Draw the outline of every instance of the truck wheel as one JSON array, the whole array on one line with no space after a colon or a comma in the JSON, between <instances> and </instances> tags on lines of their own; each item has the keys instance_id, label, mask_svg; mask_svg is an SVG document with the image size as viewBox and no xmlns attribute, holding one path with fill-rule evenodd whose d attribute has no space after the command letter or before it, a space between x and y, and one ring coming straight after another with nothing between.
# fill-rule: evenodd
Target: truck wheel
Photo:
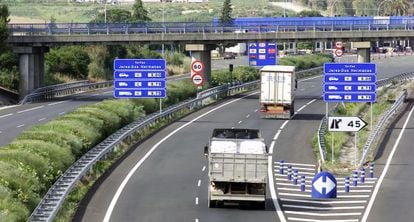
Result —
<instances>
[{"instance_id":1,"label":"truck wheel","mask_svg":"<svg viewBox=\"0 0 414 222\"><path fill-rule=\"evenodd\" d=\"M217 201L213 200L209 200L208 205L209 208L215 208L217 204Z\"/></svg>"},{"instance_id":2,"label":"truck wheel","mask_svg":"<svg viewBox=\"0 0 414 222\"><path fill-rule=\"evenodd\" d=\"M290 113L290 118L288 119L292 119L293 116L295 111L294 108L294 103L293 101L291 106Z\"/></svg>"}]
</instances>

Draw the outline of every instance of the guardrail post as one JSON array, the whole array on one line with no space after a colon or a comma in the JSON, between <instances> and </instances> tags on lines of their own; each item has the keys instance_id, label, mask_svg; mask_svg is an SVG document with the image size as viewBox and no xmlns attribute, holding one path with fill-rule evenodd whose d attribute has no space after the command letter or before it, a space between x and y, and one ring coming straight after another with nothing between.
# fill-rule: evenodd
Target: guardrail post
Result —
<instances>
[{"instance_id":1,"label":"guardrail post","mask_svg":"<svg viewBox=\"0 0 414 222\"><path fill-rule=\"evenodd\" d=\"M346 177L345 178L345 192L347 192L348 193L350 189L350 177L348 176Z\"/></svg>"},{"instance_id":2,"label":"guardrail post","mask_svg":"<svg viewBox=\"0 0 414 222\"><path fill-rule=\"evenodd\" d=\"M353 186L357 186L357 183L358 171L354 170L353 173Z\"/></svg>"},{"instance_id":3,"label":"guardrail post","mask_svg":"<svg viewBox=\"0 0 414 222\"><path fill-rule=\"evenodd\" d=\"M306 187L305 189L306 182L305 179L305 175L302 175L301 178L301 192L305 192Z\"/></svg>"},{"instance_id":4,"label":"guardrail post","mask_svg":"<svg viewBox=\"0 0 414 222\"><path fill-rule=\"evenodd\" d=\"M369 166L369 177L372 178L374 177L374 165L372 162Z\"/></svg>"},{"instance_id":5,"label":"guardrail post","mask_svg":"<svg viewBox=\"0 0 414 222\"><path fill-rule=\"evenodd\" d=\"M293 177L293 184L296 185L298 184L297 180L298 182L298 170L294 170Z\"/></svg>"},{"instance_id":6,"label":"guardrail post","mask_svg":"<svg viewBox=\"0 0 414 222\"><path fill-rule=\"evenodd\" d=\"M279 172L280 174L284 174L284 160L280 160L279 168Z\"/></svg>"},{"instance_id":7,"label":"guardrail post","mask_svg":"<svg viewBox=\"0 0 414 222\"><path fill-rule=\"evenodd\" d=\"M360 178L360 182L363 183L365 182L365 169L363 166L360 170L360 175L361 173Z\"/></svg>"},{"instance_id":8,"label":"guardrail post","mask_svg":"<svg viewBox=\"0 0 414 222\"><path fill-rule=\"evenodd\" d=\"M290 165L288 165L288 170L287 177L290 182L292 179L292 166Z\"/></svg>"}]
</instances>

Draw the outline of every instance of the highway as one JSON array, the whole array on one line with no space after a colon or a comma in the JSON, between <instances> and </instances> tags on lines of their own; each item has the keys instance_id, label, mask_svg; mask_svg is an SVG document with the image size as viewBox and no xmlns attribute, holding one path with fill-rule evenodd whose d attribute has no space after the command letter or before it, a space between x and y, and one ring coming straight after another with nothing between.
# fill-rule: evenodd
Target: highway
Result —
<instances>
[{"instance_id":1,"label":"highway","mask_svg":"<svg viewBox=\"0 0 414 222\"><path fill-rule=\"evenodd\" d=\"M250 209L236 206L228 206L223 209L208 209L207 204L207 177L206 160L203 154L203 148L206 144L213 128L226 127L249 128L256 128L260 129L267 145L271 149L273 162L282 159L288 162L315 166L316 158L311 149L311 140L325 111L325 104L320 98L322 91L321 77L300 82L295 105L297 112L294 118L288 121L284 120L262 119L258 117L258 95L254 93L242 97L232 98L210 107L200 110L165 128L132 150L129 156L124 159L93 187L93 190L82 204L75 218L76 221L200 221L278 221L281 214L276 213L272 203L278 203L277 198L279 191L274 196L275 186L269 187L266 211ZM414 67L412 63L412 57L403 57L386 60L375 61L378 65L378 79L386 78L404 72L411 71ZM336 213L327 218L344 218ZM271 184L274 184L273 172L269 172ZM295 215L295 218L311 221L312 217L308 219ZM288 207L281 205L286 217ZM269 171L274 171L272 166Z\"/></svg>"},{"instance_id":2,"label":"highway","mask_svg":"<svg viewBox=\"0 0 414 222\"><path fill-rule=\"evenodd\" d=\"M0 146L6 145L12 140L21 132L26 129L38 124L44 123L73 110L82 105L91 104L113 97L113 88L108 88L91 92L83 93L65 97L55 101L44 102L27 104L23 105L4 107L0 107ZM233 63L236 66L247 65L247 56L241 56L233 60L212 60L212 65L213 69L221 69L228 68L229 63ZM173 77L170 79L175 79L188 78L190 75L184 76Z\"/></svg>"}]
</instances>

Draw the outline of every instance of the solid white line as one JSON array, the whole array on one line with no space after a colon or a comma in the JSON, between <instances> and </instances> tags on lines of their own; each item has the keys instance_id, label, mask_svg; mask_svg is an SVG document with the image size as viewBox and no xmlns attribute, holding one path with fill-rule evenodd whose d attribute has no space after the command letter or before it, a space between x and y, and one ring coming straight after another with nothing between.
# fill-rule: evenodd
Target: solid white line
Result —
<instances>
[{"instance_id":1,"label":"solid white line","mask_svg":"<svg viewBox=\"0 0 414 222\"><path fill-rule=\"evenodd\" d=\"M48 104L48 106L51 106L64 103L69 101L71 100L63 100L65 101L56 102Z\"/></svg>"},{"instance_id":2,"label":"solid white line","mask_svg":"<svg viewBox=\"0 0 414 222\"><path fill-rule=\"evenodd\" d=\"M259 109L255 109L254 112L257 112L258 110Z\"/></svg>"},{"instance_id":3,"label":"solid white line","mask_svg":"<svg viewBox=\"0 0 414 222\"><path fill-rule=\"evenodd\" d=\"M338 198L367 198L370 196L368 195L337 195Z\"/></svg>"},{"instance_id":4,"label":"solid white line","mask_svg":"<svg viewBox=\"0 0 414 222\"><path fill-rule=\"evenodd\" d=\"M298 179L298 183L299 184L295 185L292 183L282 183L278 182L277 185L284 186L292 186L299 187L300 186L300 182ZM305 187L311 187L311 184L306 184Z\"/></svg>"},{"instance_id":5,"label":"solid white line","mask_svg":"<svg viewBox=\"0 0 414 222\"><path fill-rule=\"evenodd\" d=\"M281 201L297 202L304 203L324 204L351 204L364 203L368 202L365 200L358 200L354 201L348 200L328 201L309 200L294 199L284 198L280 198Z\"/></svg>"},{"instance_id":6,"label":"solid white line","mask_svg":"<svg viewBox=\"0 0 414 222\"><path fill-rule=\"evenodd\" d=\"M304 197L311 197L311 195L307 194L309 195L304 194L300 194L286 193L279 193L280 196L289 196Z\"/></svg>"},{"instance_id":7,"label":"solid white line","mask_svg":"<svg viewBox=\"0 0 414 222\"><path fill-rule=\"evenodd\" d=\"M317 100L318 99L314 99L309 102L305 104L308 105L309 105Z\"/></svg>"},{"instance_id":8,"label":"solid white line","mask_svg":"<svg viewBox=\"0 0 414 222\"><path fill-rule=\"evenodd\" d=\"M317 78L319 78L323 76L324 75L319 75L317 76L311 77L304 79L303 79L297 81L300 82L310 80Z\"/></svg>"},{"instance_id":9,"label":"solid white line","mask_svg":"<svg viewBox=\"0 0 414 222\"><path fill-rule=\"evenodd\" d=\"M311 167L307 168L301 167L292 167L292 169L302 170L309 171L314 171L315 173L315 168ZM283 167L284 169L288 169L288 166L287 165ZM275 168L279 169L280 166L274 166Z\"/></svg>"},{"instance_id":10,"label":"solid white line","mask_svg":"<svg viewBox=\"0 0 414 222\"><path fill-rule=\"evenodd\" d=\"M246 115L246 118L249 118L250 116L250 114Z\"/></svg>"},{"instance_id":11,"label":"solid white line","mask_svg":"<svg viewBox=\"0 0 414 222\"><path fill-rule=\"evenodd\" d=\"M369 214L379 190L383 180L388 170L393 157L396 151L400 141L404 133L412 114L414 110L414 106L413 106L410 111L398 137L387 160L386 164L379 178L378 182L375 187L372 195L368 204L365 212L364 213L361 221L364 222L367 220Z\"/></svg>"},{"instance_id":12,"label":"solid white line","mask_svg":"<svg viewBox=\"0 0 414 222\"><path fill-rule=\"evenodd\" d=\"M275 142L278 138L281 132L280 128L275 135L272 142L271 143L269 151L269 154L273 154L275 145Z\"/></svg>"},{"instance_id":13,"label":"solid white line","mask_svg":"<svg viewBox=\"0 0 414 222\"><path fill-rule=\"evenodd\" d=\"M195 204L198 205L199 203L199 198L197 196L195 199Z\"/></svg>"},{"instance_id":14,"label":"solid white line","mask_svg":"<svg viewBox=\"0 0 414 222\"><path fill-rule=\"evenodd\" d=\"M2 110L15 107L20 105L12 105L10 106L0 107L0 110Z\"/></svg>"},{"instance_id":15,"label":"solid white line","mask_svg":"<svg viewBox=\"0 0 414 222\"><path fill-rule=\"evenodd\" d=\"M353 190L351 188L349 193L371 193L372 190ZM346 193L345 190L339 190L336 192L341 193Z\"/></svg>"},{"instance_id":16,"label":"solid white line","mask_svg":"<svg viewBox=\"0 0 414 222\"><path fill-rule=\"evenodd\" d=\"M28 109L16 112L20 114L21 113L22 113L35 110L39 109L44 107L44 105L40 105L42 106L39 106Z\"/></svg>"},{"instance_id":17,"label":"solid white line","mask_svg":"<svg viewBox=\"0 0 414 222\"><path fill-rule=\"evenodd\" d=\"M0 118L2 118L13 115L12 113L8 114L7 114L0 116Z\"/></svg>"},{"instance_id":18,"label":"solid white line","mask_svg":"<svg viewBox=\"0 0 414 222\"><path fill-rule=\"evenodd\" d=\"M298 175L300 178L300 175L309 175L313 176L312 175L314 176L315 175L314 171L313 173L309 172L304 172L298 171ZM287 172L285 169L286 173L285 174L281 174L277 173L274 175L282 177L283 176L287 176ZM293 172L295 169L296 168L292 168L292 175L293 177ZM276 168L274 171L278 171Z\"/></svg>"},{"instance_id":19,"label":"solid white line","mask_svg":"<svg viewBox=\"0 0 414 222\"><path fill-rule=\"evenodd\" d=\"M281 131L286 125L289 121L290 120L286 120L282 125L280 128Z\"/></svg>"},{"instance_id":20,"label":"solid white line","mask_svg":"<svg viewBox=\"0 0 414 222\"><path fill-rule=\"evenodd\" d=\"M368 184L373 184L376 182L374 181L365 181L365 183L360 183L360 182L358 179L357 187L360 187L360 185L365 184L363 185ZM341 185L345 183L344 181L336 181L338 182L336 183ZM353 186L353 182L351 179L350 182L350 186L353 187L355 186Z\"/></svg>"},{"instance_id":21,"label":"solid white line","mask_svg":"<svg viewBox=\"0 0 414 222\"><path fill-rule=\"evenodd\" d=\"M203 173L206 169L206 166L203 166L202 171Z\"/></svg>"},{"instance_id":22,"label":"solid white line","mask_svg":"<svg viewBox=\"0 0 414 222\"><path fill-rule=\"evenodd\" d=\"M322 210L343 210L360 209L364 209L364 206L359 206L341 207L328 207L330 206L325 207L321 207L305 206L297 205L285 204L281 204L285 207L295 208L304 209Z\"/></svg>"},{"instance_id":23,"label":"solid white line","mask_svg":"<svg viewBox=\"0 0 414 222\"><path fill-rule=\"evenodd\" d=\"M297 189L290 188L280 187L276 188L279 190L290 191L298 192L305 193L303 192L301 192L299 185L300 186L299 182L298 185L294 185L299 187L295 188ZM311 191L307 191L305 192L310 192ZM293 186L293 183L292 184Z\"/></svg>"},{"instance_id":24,"label":"solid white line","mask_svg":"<svg viewBox=\"0 0 414 222\"><path fill-rule=\"evenodd\" d=\"M22 125L18 125L17 128L19 128L25 126L25 124L20 124Z\"/></svg>"},{"instance_id":25,"label":"solid white line","mask_svg":"<svg viewBox=\"0 0 414 222\"><path fill-rule=\"evenodd\" d=\"M360 212L342 213L312 213L297 211L285 211L285 213L292 214L302 215L315 216L327 217L332 216L357 216L362 214Z\"/></svg>"},{"instance_id":26,"label":"solid white line","mask_svg":"<svg viewBox=\"0 0 414 222\"><path fill-rule=\"evenodd\" d=\"M198 182L197 186L200 187L201 183L201 180L198 180Z\"/></svg>"},{"instance_id":27,"label":"solid white line","mask_svg":"<svg viewBox=\"0 0 414 222\"><path fill-rule=\"evenodd\" d=\"M62 115L66 113L67 112L63 112L59 113L59 115Z\"/></svg>"},{"instance_id":28,"label":"solid white line","mask_svg":"<svg viewBox=\"0 0 414 222\"><path fill-rule=\"evenodd\" d=\"M316 167L316 165L312 164L295 163L291 163L287 162L283 164L287 165L298 166L303 166ZM279 164L278 160L277 162L273 162L276 164Z\"/></svg>"},{"instance_id":29,"label":"solid white line","mask_svg":"<svg viewBox=\"0 0 414 222\"><path fill-rule=\"evenodd\" d=\"M318 220L312 219L302 218L292 217L288 217L288 220L293 221L310 222L358 222L358 219L353 219L337 220L322 220L316 219Z\"/></svg>"},{"instance_id":30,"label":"solid white line","mask_svg":"<svg viewBox=\"0 0 414 222\"><path fill-rule=\"evenodd\" d=\"M109 222L111 215L118 200L123 190L128 182L132 176L138 169L142 164L155 150L162 143L179 131L184 128L201 118L223 107L235 102L252 95L257 94L257 92L256 92L249 94L240 98L232 100L219 106L208 111L202 114L188 122L176 129L172 132L158 141L145 155L144 157L139 160L136 164L128 173L121 183L112 199L104 217L103 222Z\"/></svg>"},{"instance_id":31,"label":"solid white line","mask_svg":"<svg viewBox=\"0 0 414 222\"><path fill-rule=\"evenodd\" d=\"M196 217L195 222L199 222L199 219L197 218Z\"/></svg>"},{"instance_id":32,"label":"solid white line","mask_svg":"<svg viewBox=\"0 0 414 222\"><path fill-rule=\"evenodd\" d=\"M377 181L377 178L365 178L365 182L369 181L370 182L375 182L376 179ZM343 181L346 179L344 178L340 177L335 179L338 181ZM360 182L360 178L358 176L358 184ZM350 177L350 181L351 183L353 178L351 177Z\"/></svg>"},{"instance_id":33,"label":"solid white line","mask_svg":"<svg viewBox=\"0 0 414 222\"><path fill-rule=\"evenodd\" d=\"M303 106L296 111L299 112L307 106L308 105L305 105Z\"/></svg>"},{"instance_id":34,"label":"solid white line","mask_svg":"<svg viewBox=\"0 0 414 222\"><path fill-rule=\"evenodd\" d=\"M242 122L243 121L239 121L238 124L241 124Z\"/></svg>"},{"instance_id":35,"label":"solid white line","mask_svg":"<svg viewBox=\"0 0 414 222\"><path fill-rule=\"evenodd\" d=\"M281 130L279 129L273 138L273 140L270 146L268 160L268 173L269 187L272 200L274 205L276 209L276 212L281 222L286 222L286 219L280 206L279 203L276 191L275 189L274 180L272 169L272 165L273 161L272 156L275 144L275 142L279 136L281 132Z\"/></svg>"},{"instance_id":36,"label":"solid white line","mask_svg":"<svg viewBox=\"0 0 414 222\"><path fill-rule=\"evenodd\" d=\"M42 121L46 119L47 118L42 118L37 121Z\"/></svg>"}]
</instances>

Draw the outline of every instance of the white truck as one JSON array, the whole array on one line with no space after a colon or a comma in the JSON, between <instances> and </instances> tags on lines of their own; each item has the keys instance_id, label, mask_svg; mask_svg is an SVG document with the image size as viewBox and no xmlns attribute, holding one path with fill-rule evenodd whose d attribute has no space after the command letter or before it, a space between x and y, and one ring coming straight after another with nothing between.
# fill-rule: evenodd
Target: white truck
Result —
<instances>
[{"instance_id":1,"label":"white truck","mask_svg":"<svg viewBox=\"0 0 414 222\"><path fill-rule=\"evenodd\" d=\"M208 174L209 178L208 195L208 206L211 208L223 206L225 202L230 202L242 204L252 204L256 207L263 209L265 208L268 161L268 155L266 146L262 137L258 129L214 129L208 145L203 149L208 160Z\"/></svg>"},{"instance_id":2,"label":"white truck","mask_svg":"<svg viewBox=\"0 0 414 222\"><path fill-rule=\"evenodd\" d=\"M280 118L289 119L293 116L294 112L295 93L297 86L297 81L295 75L295 67L293 66L269 65L271 66L264 66L260 71L261 84L260 87L260 114L262 118Z\"/></svg>"}]
</instances>

